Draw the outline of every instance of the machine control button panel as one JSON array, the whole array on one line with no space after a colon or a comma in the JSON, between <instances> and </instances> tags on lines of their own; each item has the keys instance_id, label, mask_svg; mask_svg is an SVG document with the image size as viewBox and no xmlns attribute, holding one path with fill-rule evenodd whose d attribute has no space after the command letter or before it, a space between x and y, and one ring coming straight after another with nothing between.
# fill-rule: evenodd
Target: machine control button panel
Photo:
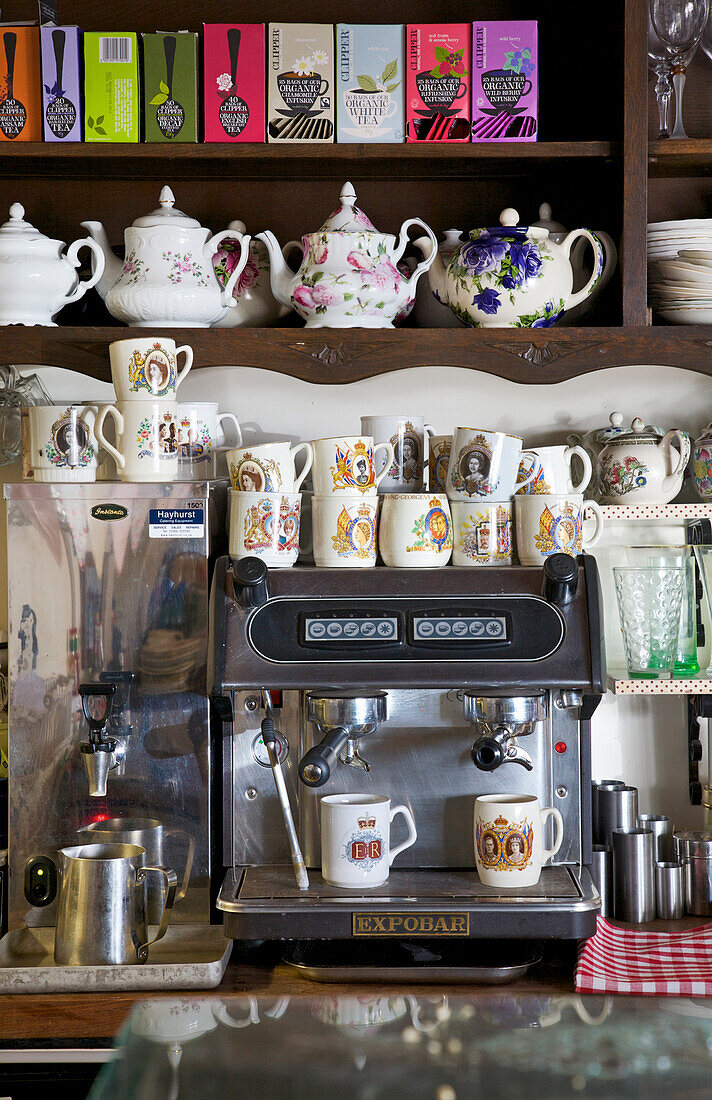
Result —
<instances>
[{"instance_id":1,"label":"machine control button panel","mask_svg":"<svg viewBox=\"0 0 712 1100\"><path fill-rule=\"evenodd\" d=\"M314 617L305 616L303 620L303 633L304 641L307 645L354 643L362 644L383 643L396 643L400 641L399 620L397 615L350 616Z\"/></svg>"},{"instance_id":2,"label":"machine control button panel","mask_svg":"<svg viewBox=\"0 0 712 1100\"><path fill-rule=\"evenodd\" d=\"M489 644L510 641L506 616L488 615L473 616L469 615L454 616L425 614L414 614L411 621L413 642L417 643L438 641L458 644L480 642Z\"/></svg>"}]
</instances>

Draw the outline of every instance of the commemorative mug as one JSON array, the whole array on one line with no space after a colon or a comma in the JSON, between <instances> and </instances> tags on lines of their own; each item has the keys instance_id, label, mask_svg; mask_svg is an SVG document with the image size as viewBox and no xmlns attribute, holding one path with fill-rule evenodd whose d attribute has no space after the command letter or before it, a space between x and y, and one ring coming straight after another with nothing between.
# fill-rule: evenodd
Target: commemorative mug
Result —
<instances>
[{"instance_id":1,"label":"commemorative mug","mask_svg":"<svg viewBox=\"0 0 712 1100\"><path fill-rule=\"evenodd\" d=\"M334 794L320 798L322 877L329 885L347 889L374 888L382 885L388 880L390 867L397 856L416 842L417 832L412 813L406 805L391 807L390 800L386 795L356 794ZM405 818L408 834L405 841L392 848L390 844L390 824L399 813Z\"/></svg>"},{"instance_id":2,"label":"commemorative mug","mask_svg":"<svg viewBox=\"0 0 712 1100\"><path fill-rule=\"evenodd\" d=\"M517 889L538 884L543 864L559 851L563 840L563 820L559 811L554 807L541 808L537 796L521 794L497 794L478 796L474 801L474 846L476 867L480 881L486 886L509 889ZM545 823L550 816L555 820L556 837L552 848L546 848L544 837Z\"/></svg>"},{"instance_id":3,"label":"commemorative mug","mask_svg":"<svg viewBox=\"0 0 712 1100\"><path fill-rule=\"evenodd\" d=\"M315 565L319 567L333 567L366 568L375 566L378 547L378 498L375 494L370 497L346 496L334 494L323 496L312 496L312 536Z\"/></svg>"},{"instance_id":4,"label":"commemorative mug","mask_svg":"<svg viewBox=\"0 0 712 1100\"><path fill-rule=\"evenodd\" d=\"M361 417L361 432L378 440L390 440L394 451L393 461L378 485L378 492L383 493L415 493L422 492L424 488L424 470L427 438L432 436L434 430L431 425L426 424L423 417L412 417L378 415Z\"/></svg>"},{"instance_id":5,"label":"commemorative mug","mask_svg":"<svg viewBox=\"0 0 712 1100\"><path fill-rule=\"evenodd\" d=\"M176 477L178 466L177 403L172 400L160 401L121 401L114 405L106 405L101 408L96 423L96 436L101 445L115 460L119 477L123 482L172 482ZM116 446L107 440L103 431L104 423L107 416L114 421L116 432Z\"/></svg>"},{"instance_id":6,"label":"commemorative mug","mask_svg":"<svg viewBox=\"0 0 712 1100\"><path fill-rule=\"evenodd\" d=\"M312 441L314 456L312 475L314 493L318 496L346 494L353 495L375 495L380 484L386 476L393 463L393 446L389 441L375 444L371 435L325 438ZM375 471L375 458L380 450L385 451L385 461L379 475Z\"/></svg>"},{"instance_id":7,"label":"commemorative mug","mask_svg":"<svg viewBox=\"0 0 712 1100\"><path fill-rule=\"evenodd\" d=\"M583 498L581 494L537 496L517 495L515 499L515 514L517 549L519 560L522 565L540 565L553 554L564 553L574 557L598 542L603 528L603 515L597 503ZM583 530L584 519L591 514L595 519L595 528L592 536L584 537Z\"/></svg>"},{"instance_id":8,"label":"commemorative mug","mask_svg":"<svg viewBox=\"0 0 712 1100\"><path fill-rule=\"evenodd\" d=\"M517 494L536 495L558 495L570 493L583 493L589 485L592 474L592 463L589 454L580 446L561 446L538 447L521 453L516 489ZM579 481L574 485L571 464L575 455L582 465L582 473ZM533 480L527 480L533 471Z\"/></svg>"},{"instance_id":9,"label":"commemorative mug","mask_svg":"<svg viewBox=\"0 0 712 1100\"><path fill-rule=\"evenodd\" d=\"M446 492L447 486L447 474L452 444L452 435L444 435L442 436L431 436L429 440L429 460L428 464L429 474L428 488L434 492Z\"/></svg>"},{"instance_id":10,"label":"commemorative mug","mask_svg":"<svg viewBox=\"0 0 712 1100\"><path fill-rule=\"evenodd\" d=\"M380 552L386 566L399 567L430 567L446 565L451 557L453 545L453 533L450 509L446 495L426 493L412 494L395 493L382 497L379 527L379 542Z\"/></svg>"},{"instance_id":11,"label":"commemorative mug","mask_svg":"<svg viewBox=\"0 0 712 1100\"><path fill-rule=\"evenodd\" d=\"M260 557L269 568L292 567L299 556L301 493L269 493L239 492L230 490L231 501L229 517L229 553L232 558L239 559L250 556Z\"/></svg>"},{"instance_id":12,"label":"commemorative mug","mask_svg":"<svg viewBox=\"0 0 712 1100\"><path fill-rule=\"evenodd\" d=\"M312 445L306 441L293 446L289 441L276 442L228 450L226 457L233 489L242 492L273 493L297 493L312 466L313 458ZM304 465L299 475L296 474L295 461L298 454L303 451L306 457Z\"/></svg>"},{"instance_id":13,"label":"commemorative mug","mask_svg":"<svg viewBox=\"0 0 712 1100\"><path fill-rule=\"evenodd\" d=\"M30 406L27 411L29 426L29 466L34 472L34 480L38 482L91 482L96 479L98 446L95 431L97 408L91 405L70 404L65 406Z\"/></svg>"},{"instance_id":14,"label":"commemorative mug","mask_svg":"<svg viewBox=\"0 0 712 1100\"><path fill-rule=\"evenodd\" d=\"M118 401L161 399L176 399L177 389L190 371L193 361L193 352L191 346L185 345L177 347L173 339L164 336L132 338L114 342L109 345L109 351L112 379ZM182 353L185 357L185 362L179 373L177 361Z\"/></svg>"},{"instance_id":15,"label":"commemorative mug","mask_svg":"<svg viewBox=\"0 0 712 1100\"><path fill-rule=\"evenodd\" d=\"M451 501L453 528L453 566L496 566L511 565L513 560L512 504L510 500L501 502L477 502Z\"/></svg>"},{"instance_id":16,"label":"commemorative mug","mask_svg":"<svg viewBox=\"0 0 712 1100\"><path fill-rule=\"evenodd\" d=\"M191 480L195 478L205 478L215 474L215 460L218 452L242 446L242 432L236 415L230 412L218 412L219 402L178 403L178 480ZM235 439L233 443L225 445L223 426L227 423L233 424Z\"/></svg>"},{"instance_id":17,"label":"commemorative mug","mask_svg":"<svg viewBox=\"0 0 712 1100\"><path fill-rule=\"evenodd\" d=\"M513 496L517 477L522 446L522 438L501 432L464 427L459 427L454 430L450 461L448 467L446 491L450 500L469 500L473 499L499 501ZM522 487L532 481L535 475L533 471L522 483Z\"/></svg>"}]
</instances>

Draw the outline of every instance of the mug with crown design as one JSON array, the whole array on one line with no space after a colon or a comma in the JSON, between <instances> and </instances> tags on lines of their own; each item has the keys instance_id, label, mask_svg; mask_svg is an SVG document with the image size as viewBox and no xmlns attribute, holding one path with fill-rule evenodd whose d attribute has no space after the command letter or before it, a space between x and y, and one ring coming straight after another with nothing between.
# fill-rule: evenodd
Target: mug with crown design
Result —
<instances>
[{"instance_id":1,"label":"mug with crown design","mask_svg":"<svg viewBox=\"0 0 712 1100\"><path fill-rule=\"evenodd\" d=\"M321 829L322 876L327 883L335 887L356 890L381 886L387 881L391 866L396 856L416 842L417 832L412 813L406 805L391 807L390 798L384 795L360 794L334 794L320 798ZM390 836L391 824L399 813L405 818L408 834L406 840L391 848Z\"/></svg>"},{"instance_id":2,"label":"mug with crown design","mask_svg":"<svg viewBox=\"0 0 712 1100\"><path fill-rule=\"evenodd\" d=\"M560 812L552 807L541 808L537 796L525 794L495 794L479 796L475 799L474 814L474 850L478 876L483 885L496 888L513 889L536 885L540 878L542 866L558 852L563 840L563 820ZM545 840L545 827L548 817L554 818L556 833L552 848L547 848Z\"/></svg>"}]
</instances>

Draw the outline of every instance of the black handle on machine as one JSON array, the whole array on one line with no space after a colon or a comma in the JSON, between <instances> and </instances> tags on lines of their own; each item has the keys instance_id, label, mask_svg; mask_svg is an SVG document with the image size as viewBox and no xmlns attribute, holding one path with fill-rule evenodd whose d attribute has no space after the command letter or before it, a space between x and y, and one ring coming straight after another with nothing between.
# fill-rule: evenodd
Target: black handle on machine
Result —
<instances>
[{"instance_id":1,"label":"black handle on machine","mask_svg":"<svg viewBox=\"0 0 712 1100\"><path fill-rule=\"evenodd\" d=\"M578 579L578 563L576 558L566 554L559 553L550 556L544 562L541 594L548 602L561 608L572 601L576 594Z\"/></svg>"},{"instance_id":2,"label":"black handle on machine","mask_svg":"<svg viewBox=\"0 0 712 1100\"><path fill-rule=\"evenodd\" d=\"M337 726L327 734L319 744L312 747L304 756L300 762L298 768L299 779L308 787L320 787L329 781L332 767L339 753L348 739L348 731Z\"/></svg>"},{"instance_id":3,"label":"black handle on machine","mask_svg":"<svg viewBox=\"0 0 712 1100\"><path fill-rule=\"evenodd\" d=\"M262 606L269 599L268 578L268 568L261 559L254 557L246 557L236 562L233 568L233 588L236 601L243 607L248 608Z\"/></svg>"},{"instance_id":4,"label":"black handle on machine","mask_svg":"<svg viewBox=\"0 0 712 1100\"><path fill-rule=\"evenodd\" d=\"M105 730L111 714L113 703L113 698L117 690L117 683L89 683L79 685L78 690L82 700L82 709L90 731L90 740L96 742L103 742ZM90 709L90 698L103 697L106 701L106 711L101 718L94 717Z\"/></svg>"},{"instance_id":5,"label":"black handle on machine","mask_svg":"<svg viewBox=\"0 0 712 1100\"><path fill-rule=\"evenodd\" d=\"M471 754L474 763L479 770L490 772L495 770L505 762L506 754L503 744L494 737L485 736L478 739L472 747Z\"/></svg>"}]
</instances>

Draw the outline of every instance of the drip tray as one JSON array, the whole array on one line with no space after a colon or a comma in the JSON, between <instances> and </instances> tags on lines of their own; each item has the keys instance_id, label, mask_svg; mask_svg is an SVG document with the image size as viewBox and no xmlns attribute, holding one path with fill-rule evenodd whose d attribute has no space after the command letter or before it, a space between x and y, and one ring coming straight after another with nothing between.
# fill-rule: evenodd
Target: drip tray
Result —
<instances>
[{"instance_id":1,"label":"drip tray","mask_svg":"<svg viewBox=\"0 0 712 1100\"><path fill-rule=\"evenodd\" d=\"M304 891L298 889L291 866L239 867L227 872L217 903L225 915L225 933L233 939L339 939L417 936L488 938L581 938L593 935L600 899L587 868L561 866L545 868L537 885L508 891L483 886L473 869L461 870L405 869L392 871L387 883L371 891L350 891L327 886L318 870L310 871L310 887Z\"/></svg>"}]
</instances>

